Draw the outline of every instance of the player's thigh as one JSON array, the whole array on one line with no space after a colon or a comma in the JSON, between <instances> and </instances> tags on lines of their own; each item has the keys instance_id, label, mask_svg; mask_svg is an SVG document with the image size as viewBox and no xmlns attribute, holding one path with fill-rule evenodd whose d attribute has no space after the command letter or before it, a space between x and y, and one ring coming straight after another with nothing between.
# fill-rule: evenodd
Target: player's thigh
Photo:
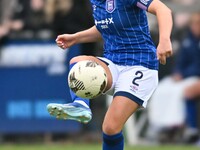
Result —
<instances>
[{"instance_id":1,"label":"player's thigh","mask_svg":"<svg viewBox=\"0 0 200 150\"><path fill-rule=\"evenodd\" d=\"M109 135L113 135L118 133L122 130L125 123L130 116L138 109L139 105L133 101L126 97L120 96L115 96L105 116L102 128L103 128L103 132Z\"/></svg>"},{"instance_id":2,"label":"player's thigh","mask_svg":"<svg viewBox=\"0 0 200 150\"><path fill-rule=\"evenodd\" d=\"M102 66L105 70L107 75L107 86L106 91L111 88L113 81L111 72L107 64L99 59L93 56L81 55L83 56L78 56L73 58L70 60L70 64L76 63L80 61L88 60L96 62Z\"/></svg>"},{"instance_id":3,"label":"player's thigh","mask_svg":"<svg viewBox=\"0 0 200 150\"><path fill-rule=\"evenodd\" d=\"M117 81L115 88L115 92L114 97L117 96L123 96L127 97L133 101L134 101L140 105L142 107L146 108L147 105L150 98L157 87L158 83L158 72L157 70L153 70L140 66L129 66L131 67L121 68L123 69L120 74Z\"/></svg>"}]
</instances>

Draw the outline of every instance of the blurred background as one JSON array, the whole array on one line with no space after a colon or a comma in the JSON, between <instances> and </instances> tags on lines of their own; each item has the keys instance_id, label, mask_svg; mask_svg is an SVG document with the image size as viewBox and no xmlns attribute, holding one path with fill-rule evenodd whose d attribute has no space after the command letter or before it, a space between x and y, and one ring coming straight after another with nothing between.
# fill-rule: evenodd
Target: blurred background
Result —
<instances>
[{"instance_id":1,"label":"blurred background","mask_svg":"<svg viewBox=\"0 0 200 150\"><path fill-rule=\"evenodd\" d=\"M111 97L103 96L97 99L91 101L91 107L94 115L92 121L87 125L83 125L73 121L59 121L49 116L46 110L46 104L51 102L66 103L71 101L69 96L67 83L68 63L71 58L78 55L89 55L102 56L102 43L80 44L64 51L58 48L55 43L55 39L57 35L65 33L74 33L88 28L94 25L91 8L89 0L0 0L0 145L5 144L49 143L101 143L101 126L103 118L109 104ZM124 130L127 140L127 145L158 145L163 144L184 145L186 144L200 147L200 136L199 127L200 114L199 110L200 94L200 0L164 0L162 1L172 9L174 18L174 26L172 37L174 56L168 59L168 63L164 66L160 66L160 84L157 90L153 96L147 110L139 110L127 123ZM158 28L155 16L148 14L151 33L156 46L158 43Z\"/></svg>"}]
</instances>

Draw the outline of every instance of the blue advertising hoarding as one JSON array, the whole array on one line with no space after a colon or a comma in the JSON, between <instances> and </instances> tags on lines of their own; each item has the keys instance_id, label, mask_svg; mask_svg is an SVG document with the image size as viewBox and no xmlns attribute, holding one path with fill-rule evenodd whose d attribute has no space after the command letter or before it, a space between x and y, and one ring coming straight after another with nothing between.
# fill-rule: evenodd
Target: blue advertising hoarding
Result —
<instances>
[{"instance_id":1,"label":"blue advertising hoarding","mask_svg":"<svg viewBox=\"0 0 200 150\"><path fill-rule=\"evenodd\" d=\"M25 43L19 43L12 44L8 45L3 49L2 54L0 70L0 134L13 133L27 133L64 132L76 132L80 130L81 126L78 122L70 121L59 121L54 118L50 117L46 109L46 105L49 103L65 103L71 101L68 88L67 81L67 76L68 70L67 68L70 58L79 54L79 46L72 47L71 49L64 52L56 47L56 45L52 43Z\"/></svg>"}]
</instances>

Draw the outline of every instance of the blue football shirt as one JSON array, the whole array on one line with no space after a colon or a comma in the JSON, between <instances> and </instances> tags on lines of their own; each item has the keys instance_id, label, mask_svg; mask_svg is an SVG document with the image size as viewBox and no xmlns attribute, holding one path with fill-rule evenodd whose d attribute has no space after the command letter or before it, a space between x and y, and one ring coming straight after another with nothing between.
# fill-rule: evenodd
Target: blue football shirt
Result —
<instances>
[{"instance_id":1,"label":"blue football shirt","mask_svg":"<svg viewBox=\"0 0 200 150\"><path fill-rule=\"evenodd\" d=\"M114 63L120 65L131 66L135 66L137 65L147 67L147 68L157 70L158 68L158 61L156 55L156 48L152 40L150 35L146 13L146 11L153 0L90 0L93 7L93 14L96 26L100 33L101 33L104 40L104 57L110 60Z\"/></svg>"}]
</instances>

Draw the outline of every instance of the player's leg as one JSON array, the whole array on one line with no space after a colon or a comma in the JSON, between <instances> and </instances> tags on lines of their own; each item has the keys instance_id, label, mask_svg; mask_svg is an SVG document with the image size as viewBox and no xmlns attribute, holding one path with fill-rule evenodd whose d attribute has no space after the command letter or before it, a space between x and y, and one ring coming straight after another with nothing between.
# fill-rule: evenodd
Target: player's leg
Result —
<instances>
[{"instance_id":1,"label":"player's leg","mask_svg":"<svg viewBox=\"0 0 200 150\"><path fill-rule=\"evenodd\" d=\"M72 58L70 61L70 68L69 66L70 70L77 62L86 60L90 60L96 62L102 66L105 70L108 78L107 80L107 84L108 83L106 88L105 91L109 90L112 84L112 76L107 64L104 63L106 62L103 62L99 59L93 56L79 56ZM89 101L90 103L89 99L85 99L77 96L75 94L72 90L70 90L70 94L73 102L81 104L88 108L89 108Z\"/></svg>"},{"instance_id":2,"label":"player's leg","mask_svg":"<svg viewBox=\"0 0 200 150\"><path fill-rule=\"evenodd\" d=\"M185 144L186 143L190 143L188 144L195 143L197 142L199 138L198 123L198 109L197 100L193 99L187 99L185 100L186 102L186 128L187 126L184 139Z\"/></svg>"},{"instance_id":3,"label":"player's leg","mask_svg":"<svg viewBox=\"0 0 200 150\"><path fill-rule=\"evenodd\" d=\"M112 85L113 79L112 80L112 75L109 67L108 66L109 64L107 62L97 58L93 56L88 56L82 55L84 56L79 56L75 57L70 60L70 64L71 68L78 62L80 61L89 60L93 61L97 63L102 66L105 70L107 75L107 86L105 90L106 91L110 89Z\"/></svg>"},{"instance_id":4,"label":"player's leg","mask_svg":"<svg viewBox=\"0 0 200 150\"><path fill-rule=\"evenodd\" d=\"M124 144L124 140L122 132L123 127L128 118L138 109L139 105L135 102L126 97L121 96L118 96L114 97L113 101L110 106L106 114L103 124L103 150L123 150Z\"/></svg>"},{"instance_id":5,"label":"player's leg","mask_svg":"<svg viewBox=\"0 0 200 150\"><path fill-rule=\"evenodd\" d=\"M127 120L137 109L140 106L146 107L146 105L149 99L157 86L158 82L158 72L155 70L151 70L144 67L137 66L127 67L129 66L122 67L124 66L119 66L120 73L117 80L115 87L115 90L114 99L110 107L109 108L104 121L103 126L103 150L123 150L123 136L121 132L122 129L124 125Z\"/></svg>"},{"instance_id":6,"label":"player's leg","mask_svg":"<svg viewBox=\"0 0 200 150\"><path fill-rule=\"evenodd\" d=\"M71 100L72 98L72 103L64 104L57 104L53 103L48 105L47 108L49 112L51 115L56 117L59 119L70 119L78 121L83 123L87 123L91 120L92 116L91 109L90 111L89 104L89 99L87 99L76 96L74 92L70 90ZM95 57L91 56L79 56L71 59L69 68L71 69L77 62L86 60L90 60L96 62L102 66L105 70L108 78L106 90L110 89L110 88L112 84L112 76L107 64L99 59Z\"/></svg>"}]
</instances>

